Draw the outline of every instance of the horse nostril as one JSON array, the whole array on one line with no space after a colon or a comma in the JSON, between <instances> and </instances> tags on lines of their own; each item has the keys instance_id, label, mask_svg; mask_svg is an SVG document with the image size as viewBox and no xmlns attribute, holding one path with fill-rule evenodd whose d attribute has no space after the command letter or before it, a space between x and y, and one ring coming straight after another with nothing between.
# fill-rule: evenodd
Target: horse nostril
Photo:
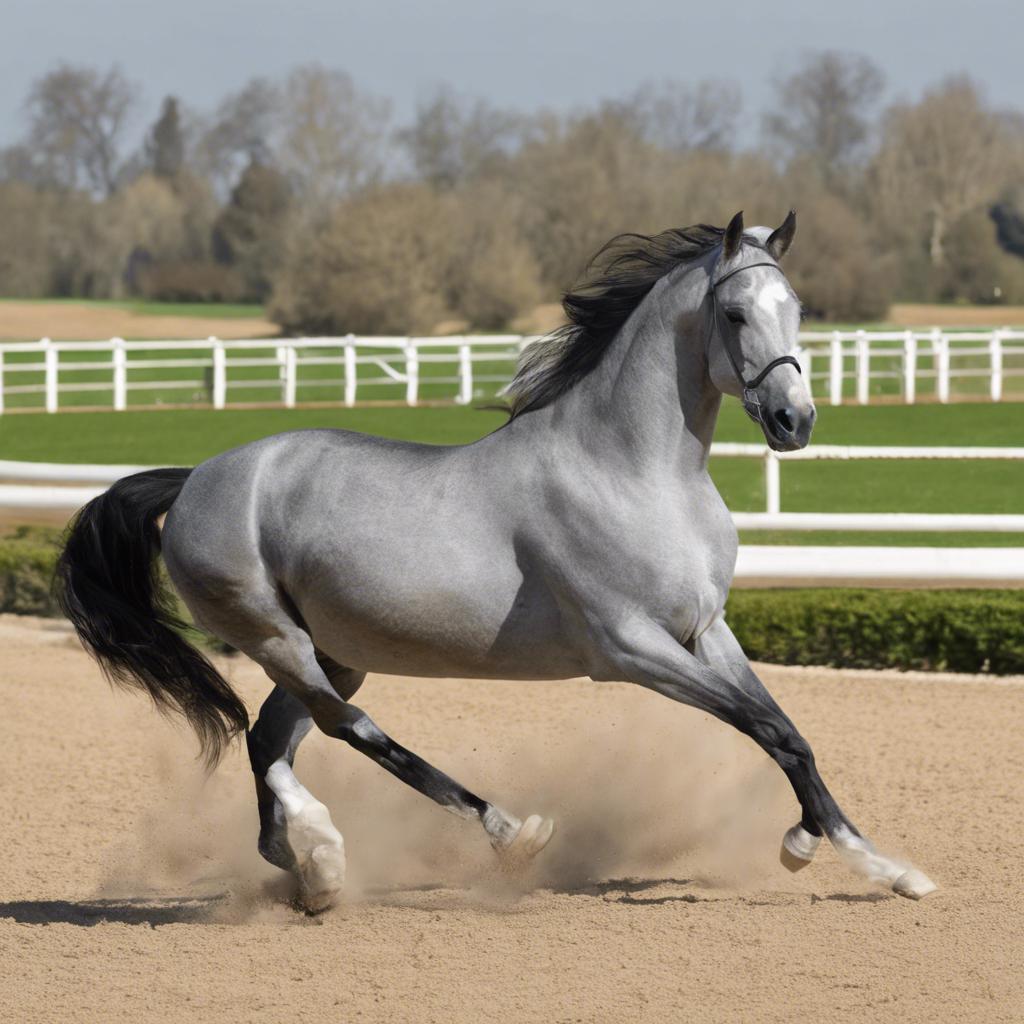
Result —
<instances>
[{"instance_id":1,"label":"horse nostril","mask_svg":"<svg viewBox=\"0 0 1024 1024\"><path fill-rule=\"evenodd\" d=\"M785 433L789 434L794 432L794 418L793 411L787 407L774 412L773 416L776 422Z\"/></svg>"}]
</instances>

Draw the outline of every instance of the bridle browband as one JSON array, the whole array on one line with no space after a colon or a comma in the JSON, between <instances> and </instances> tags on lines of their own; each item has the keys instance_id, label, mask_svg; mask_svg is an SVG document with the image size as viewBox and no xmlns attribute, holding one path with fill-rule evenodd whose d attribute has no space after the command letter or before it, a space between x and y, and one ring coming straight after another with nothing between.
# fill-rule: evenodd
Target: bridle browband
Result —
<instances>
[{"instance_id":1,"label":"bridle browband","mask_svg":"<svg viewBox=\"0 0 1024 1024\"><path fill-rule=\"evenodd\" d=\"M725 353L742 390L742 402L744 410L751 419L763 427L765 426L763 408L757 395L756 389L772 370L782 365L793 365L798 373L802 372L799 362L793 355L780 356L768 363L756 376L749 380L744 378L741 368L734 355L723 332L718 330ZM712 308L712 330L709 330L706 349L709 353L712 331L720 327L720 309L717 299L717 288L730 278L741 272L758 267L768 267L783 272L776 262L761 261L742 266L727 272L709 286Z\"/></svg>"}]
</instances>

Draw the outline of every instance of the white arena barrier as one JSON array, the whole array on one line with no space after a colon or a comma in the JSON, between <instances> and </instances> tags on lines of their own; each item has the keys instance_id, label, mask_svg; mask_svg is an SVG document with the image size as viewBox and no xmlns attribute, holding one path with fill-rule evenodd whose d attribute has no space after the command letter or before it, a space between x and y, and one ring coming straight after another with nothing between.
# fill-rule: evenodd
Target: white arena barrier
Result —
<instances>
[{"instance_id":1,"label":"white arena barrier","mask_svg":"<svg viewBox=\"0 0 1024 1024\"><path fill-rule=\"evenodd\" d=\"M735 579L744 585L855 585L1024 586L1024 548L962 548L741 545ZM1024 515L1005 514L889 513L789 513L781 511L780 463L789 461L873 459L1024 460L1024 448L977 447L817 446L780 456L765 446L754 444L714 443L711 450L712 457L761 458L766 475L766 512L733 512L733 518L738 530L829 530L882 532L903 531L1003 533L1024 533ZM47 464L0 460L0 510L64 511L70 514L120 477L148 468L129 465Z\"/></svg>"},{"instance_id":2,"label":"white arena barrier","mask_svg":"<svg viewBox=\"0 0 1024 1024\"><path fill-rule=\"evenodd\" d=\"M749 586L849 586L896 587L905 586L950 587L1024 587L1024 549L1002 548L858 547L830 546L744 545L739 548L735 578L737 582Z\"/></svg>"}]
</instances>

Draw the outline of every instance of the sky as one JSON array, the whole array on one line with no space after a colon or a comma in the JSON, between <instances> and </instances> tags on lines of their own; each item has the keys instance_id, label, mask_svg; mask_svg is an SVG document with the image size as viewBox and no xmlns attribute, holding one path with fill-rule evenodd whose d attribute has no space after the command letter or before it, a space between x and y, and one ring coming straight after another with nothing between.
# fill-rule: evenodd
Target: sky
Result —
<instances>
[{"instance_id":1,"label":"sky","mask_svg":"<svg viewBox=\"0 0 1024 1024\"><path fill-rule=\"evenodd\" d=\"M934 0L929 4L899 0L723 0L688 3L678 0L516 0L498 4L482 0L160 0L3 0L3 33L0 37L0 147L14 142L24 129L22 105L30 82L61 61L106 68L115 63L140 89L139 132L154 118L162 96L172 93L194 108L207 109L255 75L277 76L300 63L315 62L347 71L364 90L391 98L399 122L442 82L459 92L518 110L579 108L601 98L625 94L651 79L735 79L743 89L745 119L741 137L756 142L759 111L771 100L771 83L807 51L833 49L862 53L877 61L887 76L889 99L915 98L929 85L953 73L969 73L997 106L1024 106L1024 61L1021 56L1024 4L1002 0Z\"/></svg>"}]
</instances>

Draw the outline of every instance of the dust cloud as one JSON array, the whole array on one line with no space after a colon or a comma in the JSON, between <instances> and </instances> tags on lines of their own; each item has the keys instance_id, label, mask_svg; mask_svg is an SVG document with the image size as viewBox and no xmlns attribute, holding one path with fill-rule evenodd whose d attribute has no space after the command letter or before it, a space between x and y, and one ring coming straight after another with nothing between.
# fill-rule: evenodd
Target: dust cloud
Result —
<instances>
[{"instance_id":1,"label":"dust cloud","mask_svg":"<svg viewBox=\"0 0 1024 1024\"><path fill-rule=\"evenodd\" d=\"M354 905L417 889L462 890L466 898L495 906L537 889L572 892L613 879L679 879L721 887L747 886L774 868L782 832L797 817L796 803L781 772L753 743L710 717L623 685L620 704L596 700L590 714L580 712L589 692L575 684L558 729L530 730L528 721L507 723L467 710L454 721L439 701L430 743L416 750L469 788L522 818L531 812L553 817L557 827L551 843L519 876L508 876L479 826L450 815L343 744L315 734L306 741L295 764L298 777L329 809L345 840L348 869L345 902ZM133 840L111 851L101 895L112 897L149 892L227 893L217 912L228 917L286 913L293 887L286 875L263 862L256 850L258 823L251 777L239 750L209 779L173 743L159 752L161 798L148 810ZM513 688L544 684L479 684Z\"/></svg>"}]
</instances>

